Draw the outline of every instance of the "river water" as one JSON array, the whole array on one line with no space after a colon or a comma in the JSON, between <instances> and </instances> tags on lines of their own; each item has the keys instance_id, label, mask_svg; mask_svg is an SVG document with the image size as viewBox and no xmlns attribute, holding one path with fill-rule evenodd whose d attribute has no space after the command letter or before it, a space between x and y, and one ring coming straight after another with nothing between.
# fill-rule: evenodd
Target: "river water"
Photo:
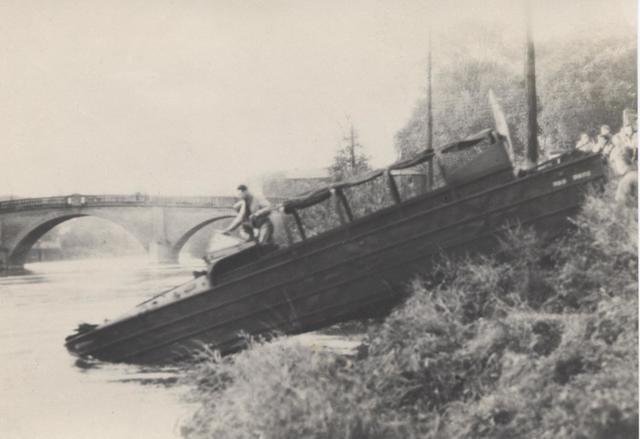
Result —
<instances>
[{"instance_id":1,"label":"river water","mask_svg":"<svg viewBox=\"0 0 640 439\"><path fill-rule=\"evenodd\" d=\"M82 322L96 323L124 312L151 295L190 279L192 268L198 268L198 261L189 261L178 266L149 266L144 257L38 263L26 266L31 273L18 276L0 277L0 436L7 439L142 438L179 438L179 424L190 408L181 398L184 389L174 384L165 385L175 380L176 373L169 369L140 368L133 366L102 364L90 368L80 367L64 347L64 339Z\"/></svg>"},{"instance_id":2,"label":"river water","mask_svg":"<svg viewBox=\"0 0 640 439\"><path fill-rule=\"evenodd\" d=\"M149 439L174 439L180 437L179 425L192 409L181 397L187 389L176 384L177 372L171 369L100 363L86 367L66 351L63 340L82 322L97 323L125 312L148 297L191 278L191 271L205 267L199 260L188 259L175 266L150 266L144 256L121 258L39 263L27 265L30 275L0 277L0 437L11 439L102 439L144 438ZM295 341L314 347L345 353L351 352L360 342L342 337L312 333L290 338L281 342Z\"/></svg>"}]
</instances>

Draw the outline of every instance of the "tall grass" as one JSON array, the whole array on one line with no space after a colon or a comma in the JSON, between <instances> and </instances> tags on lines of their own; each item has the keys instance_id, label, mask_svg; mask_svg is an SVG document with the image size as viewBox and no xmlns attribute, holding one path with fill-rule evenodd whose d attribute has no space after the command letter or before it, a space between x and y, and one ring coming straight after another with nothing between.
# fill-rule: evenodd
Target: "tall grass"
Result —
<instances>
[{"instance_id":1,"label":"tall grass","mask_svg":"<svg viewBox=\"0 0 640 439\"><path fill-rule=\"evenodd\" d=\"M439 269L413 281L411 297L382 322L369 328L360 356L348 358L290 343L254 343L250 349L227 359L210 352L187 373L191 399L200 407L183 423L182 432L188 438L464 438L615 438L638 437L638 415L637 208L614 205L611 187L603 194L590 194L572 232L553 242L541 242L531 230L514 228L496 255L455 261L443 260Z\"/></svg>"}]
</instances>

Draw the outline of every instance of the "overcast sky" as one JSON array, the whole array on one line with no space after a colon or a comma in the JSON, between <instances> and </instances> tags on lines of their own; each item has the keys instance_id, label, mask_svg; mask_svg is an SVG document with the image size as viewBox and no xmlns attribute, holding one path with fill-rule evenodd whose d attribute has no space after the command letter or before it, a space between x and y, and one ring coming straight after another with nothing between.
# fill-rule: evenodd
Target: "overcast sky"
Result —
<instances>
[{"instance_id":1,"label":"overcast sky","mask_svg":"<svg viewBox=\"0 0 640 439\"><path fill-rule=\"evenodd\" d=\"M0 11L0 193L39 196L78 192L86 193L219 194L231 193L237 184L265 172L298 168L318 168L329 164L351 117L376 165L394 160L393 135L404 125L424 88L429 21L437 27L438 38L445 38L462 21L473 18L504 23L506 29L519 29L521 6L517 0L460 1L351 1L83 0L1 0ZM585 24L613 28L636 23L635 0L534 0L536 39L555 38L584 28Z\"/></svg>"}]
</instances>

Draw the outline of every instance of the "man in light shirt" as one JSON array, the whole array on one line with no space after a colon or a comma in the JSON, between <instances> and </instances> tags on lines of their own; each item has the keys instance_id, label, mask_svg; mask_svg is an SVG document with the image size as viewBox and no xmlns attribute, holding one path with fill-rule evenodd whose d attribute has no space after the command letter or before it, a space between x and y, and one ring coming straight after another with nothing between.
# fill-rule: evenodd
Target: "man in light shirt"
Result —
<instances>
[{"instance_id":1,"label":"man in light shirt","mask_svg":"<svg viewBox=\"0 0 640 439\"><path fill-rule=\"evenodd\" d=\"M615 197L616 201L621 202L626 202L630 199L633 199L633 195L637 193L637 184L638 180L637 165L637 135L632 125L629 124L624 126L612 139L613 146L608 156L608 163L614 178L619 178L618 185Z\"/></svg>"},{"instance_id":2,"label":"man in light shirt","mask_svg":"<svg viewBox=\"0 0 640 439\"><path fill-rule=\"evenodd\" d=\"M580 138L576 144L576 149L587 153L593 152L595 146L592 140L587 133L583 132L582 134L581 132Z\"/></svg>"},{"instance_id":3,"label":"man in light shirt","mask_svg":"<svg viewBox=\"0 0 640 439\"><path fill-rule=\"evenodd\" d=\"M270 204L266 201L255 196L249 191L246 185L240 184L237 189L240 200L235 206L238 211L237 216L227 228L222 232L226 235L241 226L250 241L254 239L261 245L270 244L273 242L273 235L274 227L270 218L271 208ZM257 231L257 238L255 231Z\"/></svg>"}]
</instances>

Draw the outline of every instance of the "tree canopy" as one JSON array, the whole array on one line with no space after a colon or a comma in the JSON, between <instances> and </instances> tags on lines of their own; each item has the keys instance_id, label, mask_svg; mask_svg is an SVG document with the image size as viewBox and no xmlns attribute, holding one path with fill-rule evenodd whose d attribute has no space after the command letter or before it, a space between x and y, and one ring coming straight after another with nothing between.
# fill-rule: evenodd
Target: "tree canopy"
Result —
<instances>
[{"instance_id":1,"label":"tree canopy","mask_svg":"<svg viewBox=\"0 0 640 439\"><path fill-rule=\"evenodd\" d=\"M634 33L630 32L628 36L603 38L597 35L581 34L577 39L536 44L539 139L543 154L573 145L582 131L593 135L598 125L607 124L616 130L622 125L622 111L626 108L636 108L637 95L636 42ZM438 146L494 125L487 97L492 88L506 112L517 154L521 151L525 142L525 112L523 46L521 41L508 40L495 30L485 30L480 41L470 32L462 32L441 45L435 45L433 91L434 145ZM395 149L401 157L426 147L427 94L417 101L413 114L405 125L396 135Z\"/></svg>"},{"instance_id":2,"label":"tree canopy","mask_svg":"<svg viewBox=\"0 0 640 439\"><path fill-rule=\"evenodd\" d=\"M344 138L344 146L338 149L331 165L328 169L331 176L336 180L342 180L350 176L360 174L371 169L369 162L369 157L366 155L364 146L359 142L357 132L352 123L349 132Z\"/></svg>"}]
</instances>

